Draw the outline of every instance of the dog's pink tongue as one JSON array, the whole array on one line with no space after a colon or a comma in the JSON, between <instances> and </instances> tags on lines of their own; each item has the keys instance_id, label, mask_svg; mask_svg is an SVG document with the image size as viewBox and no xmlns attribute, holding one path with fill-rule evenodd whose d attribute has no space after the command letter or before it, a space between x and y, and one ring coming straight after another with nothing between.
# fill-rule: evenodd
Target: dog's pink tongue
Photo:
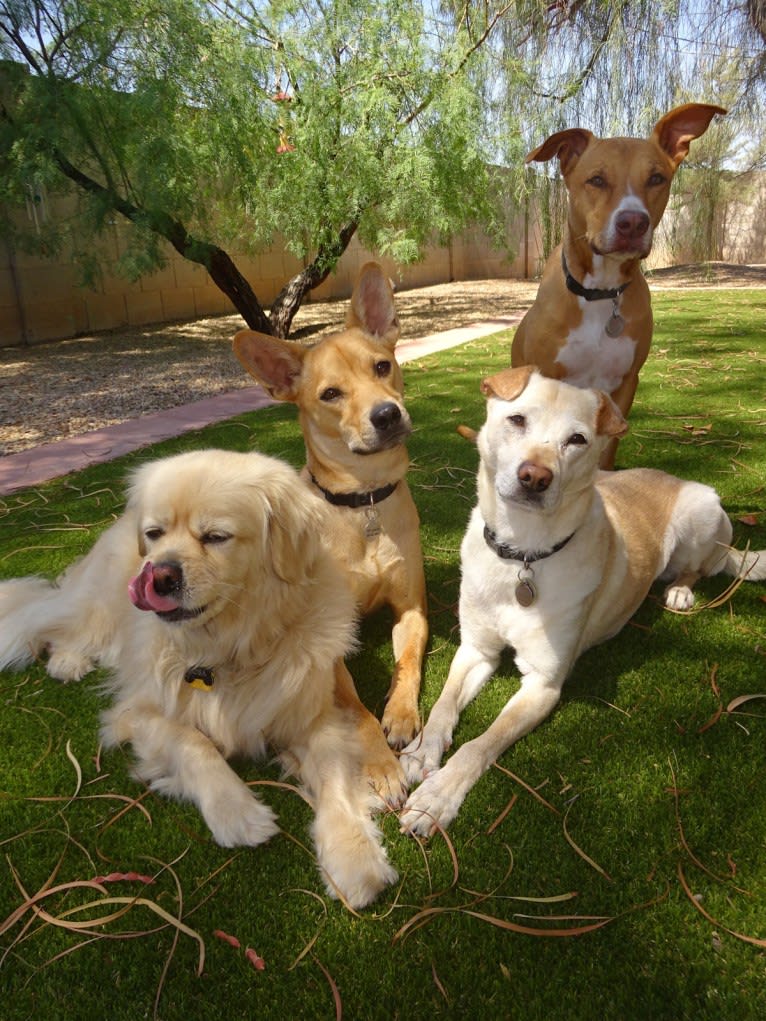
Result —
<instances>
[{"instance_id":1,"label":"dog's pink tongue","mask_svg":"<svg viewBox=\"0 0 766 1021\"><path fill-rule=\"evenodd\" d=\"M178 608L178 602L170 597L161 595L155 590L153 566L150 562L146 562L139 575L134 578L129 582L128 589L129 596L134 605L141 610L159 612L172 610Z\"/></svg>"}]
</instances>

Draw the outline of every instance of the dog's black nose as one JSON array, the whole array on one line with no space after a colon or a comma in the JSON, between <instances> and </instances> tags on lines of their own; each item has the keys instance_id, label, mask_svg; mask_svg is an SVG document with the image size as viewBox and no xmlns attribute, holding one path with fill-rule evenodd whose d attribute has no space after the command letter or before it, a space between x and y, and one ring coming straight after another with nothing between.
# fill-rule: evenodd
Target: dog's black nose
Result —
<instances>
[{"instance_id":1,"label":"dog's black nose","mask_svg":"<svg viewBox=\"0 0 766 1021\"><path fill-rule=\"evenodd\" d=\"M531 492L538 493L544 492L550 485L553 479L553 474L551 470L543 466L538 465L533 462L525 461L518 469L517 476L523 488Z\"/></svg>"},{"instance_id":2,"label":"dog's black nose","mask_svg":"<svg viewBox=\"0 0 766 1021\"><path fill-rule=\"evenodd\" d=\"M170 561L153 564L153 583L155 591L161 596L170 596L180 592L183 585L183 572L180 564Z\"/></svg>"},{"instance_id":3,"label":"dog's black nose","mask_svg":"<svg viewBox=\"0 0 766 1021\"><path fill-rule=\"evenodd\" d=\"M375 407L370 414L370 420L377 432L386 432L399 425L402 417L401 410L398 405L392 402L384 402Z\"/></svg>"}]
</instances>

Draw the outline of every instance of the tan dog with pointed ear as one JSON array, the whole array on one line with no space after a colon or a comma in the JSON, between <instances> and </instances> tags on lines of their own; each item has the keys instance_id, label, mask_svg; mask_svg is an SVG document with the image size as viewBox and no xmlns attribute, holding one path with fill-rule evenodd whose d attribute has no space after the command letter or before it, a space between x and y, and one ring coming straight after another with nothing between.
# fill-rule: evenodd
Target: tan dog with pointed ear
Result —
<instances>
[{"instance_id":1,"label":"tan dog with pointed ear","mask_svg":"<svg viewBox=\"0 0 766 1021\"><path fill-rule=\"evenodd\" d=\"M669 112L658 122L649 138L599 138L580 127L555 133L527 156L526 161L545 162L557 156L568 193L568 213L564 240L547 261L536 300L517 329L512 346L511 366L536 365L544 375L586 388L598 388L608 393L626 418L636 393L639 372L650 350L653 324L649 290L639 264L651 251L654 232L664 212L675 171L689 152L690 142L705 132L715 114L726 114L722 107L705 104L686 104ZM613 468L617 440L607 446L601 467Z\"/></svg>"},{"instance_id":2,"label":"tan dog with pointed ear","mask_svg":"<svg viewBox=\"0 0 766 1021\"><path fill-rule=\"evenodd\" d=\"M402 829L425 836L451 822L472 785L505 750L544 720L556 706L564 682L579 654L616 634L639 608L655 578L666 579L665 604L680 611L693 605L692 585L698 578L720 573L766 580L766 552L737 553L729 548L733 529L713 489L650 469L598 472L598 460L607 442L624 434L627 427L618 409L606 394L547 379L529 367L506 370L484 381L482 388L488 399L486 422L479 434L478 504L472 514L461 548L460 643L444 688L422 733L400 756L411 782L425 781L410 796L401 817ZM495 672L504 647L513 646L522 683L484 734L462 745L440 769L460 713Z\"/></svg>"},{"instance_id":3,"label":"tan dog with pointed ear","mask_svg":"<svg viewBox=\"0 0 766 1021\"><path fill-rule=\"evenodd\" d=\"M427 611L418 515L405 479L409 461L405 443L412 426L402 398L403 380L394 352L400 330L391 285L378 265L370 262L362 268L351 301L345 329L322 339L311 348L244 329L234 337L234 351L244 366L276 399L296 403L306 447L306 464L302 474L307 484L332 506L331 523L324 540L349 578L361 612L366 614L387 603L394 613L393 640L395 667L381 724L392 747L403 747L419 729L418 702L422 663L428 634ZM380 729L358 700L349 676L340 696Z\"/></svg>"}]
</instances>

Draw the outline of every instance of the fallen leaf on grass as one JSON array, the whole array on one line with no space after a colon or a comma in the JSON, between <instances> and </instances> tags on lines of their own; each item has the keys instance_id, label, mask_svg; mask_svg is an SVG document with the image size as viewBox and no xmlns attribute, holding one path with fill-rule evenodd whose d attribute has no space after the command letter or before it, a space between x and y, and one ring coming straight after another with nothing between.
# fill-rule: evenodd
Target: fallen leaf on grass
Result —
<instances>
[{"instance_id":1,"label":"fallen leaf on grass","mask_svg":"<svg viewBox=\"0 0 766 1021\"><path fill-rule=\"evenodd\" d=\"M213 931L213 936L225 942L236 949L239 949L241 945L240 941L234 936L229 934L222 930L218 929Z\"/></svg>"},{"instance_id":2,"label":"fallen leaf on grass","mask_svg":"<svg viewBox=\"0 0 766 1021\"><path fill-rule=\"evenodd\" d=\"M576 936L595 931L615 920L615 916L556 916L560 919L564 917L573 921L596 918L596 922L565 928L540 928L522 925L484 913L461 908L449 908L434 907L421 910L401 927L393 937L393 943L407 936L412 929L420 927L427 921L440 914L463 914L488 923L498 928L524 935L556 938Z\"/></svg>"},{"instance_id":3,"label":"fallen leaf on grass","mask_svg":"<svg viewBox=\"0 0 766 1021\"><path fill-rule=\"evenodd\" d=\"M762 948L766 948L766 939L761 939L743 934L724 926L710 915L702 906L698 895L693 894L685 877L681 863L679 862L677 868L680 883L689 900L702 915L711 923L736 938L742 941Z\"/></svg>"},{"instance_id":4,"label":"fallen leaf on grass","mask_svg":"<svg viewBox=\"0 0 766 1021\"><path fill-rule=\"evenodd\" d=\"M750 700L766 698L766 693L758 693L739 696L732 700L726 707L726 712L730 713L736 710L740 706Z\"/></svg>"},{"instance_id":5,"label":"fallen leaf on grass","mask_svg":"<svg viewBox=\"0 0 766 1021\"><path fill-rule=\"evenodd\" d=\"M248 946L245 951L245 956L250 963L251 963L255 970L261 971L265 970L265 962L263 958L259 956L255 950Z\"/></svg>"},{"instance_id":6,"label":"fallen leaf on grass","mask_svg":"<svg viewBox=\"0 0 766 1021\"><path fill-rule=\"evenodd\" d=\"M609 882L613 881L606 871L587 854L574 840L567 831L566 821L570 810L575 801L573 800L568 807L563 820L563 833L567 841L577 854Z\"/></svg>"},{"instance_id":7,"label":"fallen leaf on grass","mask_svg":"<svg viewBox=\"0 0 766 1021\"><path fill-rule=\"evenodd\" d=\"M748 514L740 516L736 520L741 524L752 527L758 526L759 522L758 516L754 514Z\"/></svg>"},{"instance_id":8,"label":"fallen leaf on grass","mask_svg":"<svg viewBox=\"0 0 766 1021\"><path fill-rule=\"evenodd\" d=\"M100 884L122 881L137 881L147 885L153 884L155 882L154 878L133 871L124 873L114 872L107 875L94 877L93 882Z\"/></svg>"},{"instance_id":9,"label":"fallen leaf on grass","mask_svg":"<svg viewBox=\"0 0 766 1021\"><path fill-rule=\"evenodd\" d=\"M701 426L689 424L682 425L683 430L689 433L693 436L700 436L708 434L712 431L712 424L709 424Z\"/></svg>"}]
</instances>

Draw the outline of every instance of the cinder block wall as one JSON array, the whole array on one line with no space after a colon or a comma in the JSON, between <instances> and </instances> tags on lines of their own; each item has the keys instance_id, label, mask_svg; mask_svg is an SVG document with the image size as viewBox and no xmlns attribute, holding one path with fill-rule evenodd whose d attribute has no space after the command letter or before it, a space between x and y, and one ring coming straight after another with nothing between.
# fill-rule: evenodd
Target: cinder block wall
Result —
<instances>
[{"instance_id":1,"label":"cinder block wall","mask_svg":"<svg viewBox=\"0 0 766 1021\"><path fill-rule=\"evenodd\" d=\"M99 245L100 280L93 288L79 285L76 268L63 257L47 260L12 249L8 243L0 240L0 346L31 344L108 330L233 313L234 308L202 267L182 258L168 245L166 267L133 283L115 272L113 267L127 243L128 226L116 224ZM387 259L378 259L401 290L454 280L522 276L525 264L523 254L510 263L479 231L459 236L447 247L430 247L421 263L401 267ZM304 267L277 238L272 249L254 257L232 256L239 269L249 280L264 307L268 308L286 282ZM344 298L350 295L359 266L377 255L366 250L354 239L334 272L309 298L314 301ZM532 238L533 256L525 261L534 275L540 262L539 237ZM521 222L509 228L510 247L520 249L523 235ZM54 216L61 211L54 206Z\"/></svg>"}]
</instances>

